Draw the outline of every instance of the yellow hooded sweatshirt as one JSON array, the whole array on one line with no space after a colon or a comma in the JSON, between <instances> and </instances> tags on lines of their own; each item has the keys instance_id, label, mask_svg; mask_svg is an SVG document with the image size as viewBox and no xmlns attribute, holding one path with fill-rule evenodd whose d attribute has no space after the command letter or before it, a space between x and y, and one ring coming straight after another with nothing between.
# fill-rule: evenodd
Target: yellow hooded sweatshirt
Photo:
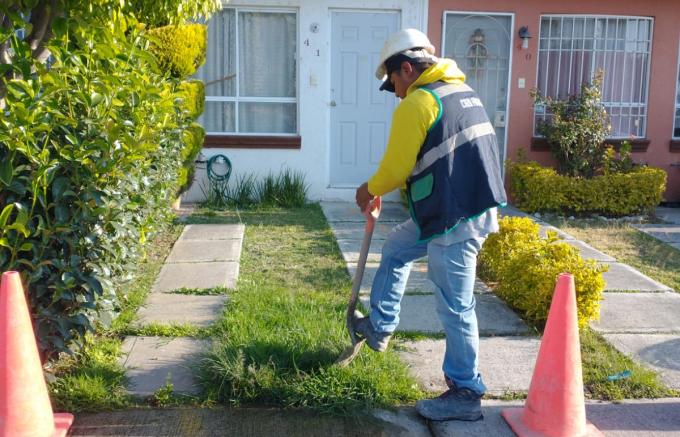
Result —
<instances>
[{"instance_id":1,"label":"yellow hooded sweatshirt","mask_svg":"<svg viewBox=\"0 0 680 437\"><path fill-rule=\"evenodd\" d=\"M394 111L388 143L380 164L376 172L368 181L368 191L375 196L380 196L393 190L404 186L415 165L418 153L425 140L427 133L439 116L439 106L435 98L428 92L419 88L425 85L438 81L456 84L462 84L465 80L465 75L457 66L454 60L442 58L438 63L426 69L408 89L406 97L401 101Z\"/></svg>"}]
</instances>

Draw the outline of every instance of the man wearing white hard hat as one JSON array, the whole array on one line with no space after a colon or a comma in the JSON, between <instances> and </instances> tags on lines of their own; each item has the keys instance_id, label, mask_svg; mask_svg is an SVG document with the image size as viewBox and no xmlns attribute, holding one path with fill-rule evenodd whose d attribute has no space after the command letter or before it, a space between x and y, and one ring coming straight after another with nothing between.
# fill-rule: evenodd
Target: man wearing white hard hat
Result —
<instances>
[{"instance_id":1,"label":"man wearing white hard hat","mask_svg":"<svg viewBox=\"0 0 680 437\"><path fill-rule=\"evenodd\" d=\"M428 277L434 283L438 314L446 333L446 350L443 365L444 376L449 389L437 398L419 401L415 407L421 415L432 420L477 420L481 418L481 398L486 389L478 370L478 331L473 294L477 255L487 235L498 230L496 207L505 205L506 196L502 181L496 137L479 97L465 82L465 76L453 60L434 57L434 48L425 34L415 29L405 29L390 35L383 48L375 76L383 82L379 89L393 92L402 100L394 111L389 139L383 158L375 174L357 189L356 202L363 212L373 199L405 185L411 218L393 229L383 247L381 262L373 282L368 317L355 317L354 330L375 351L384 351L399 322L400 304L413 261L428 255Z\"/></svg>"}]
</instances>

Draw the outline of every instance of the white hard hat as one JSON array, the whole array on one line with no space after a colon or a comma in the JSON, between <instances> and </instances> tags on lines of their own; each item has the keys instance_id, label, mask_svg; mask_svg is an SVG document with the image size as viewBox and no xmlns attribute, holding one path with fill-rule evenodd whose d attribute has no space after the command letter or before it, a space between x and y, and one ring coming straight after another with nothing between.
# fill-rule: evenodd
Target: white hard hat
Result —
<instances>
[{"instance_id":1,"label":"white hard hat","mask_svg":"<svg viewBox=\"0 0 680 437\"><path fill-rule=\"evenodd\" d=\"M379 63L375 72L376 79L385 80L386 72L385 61L394 55L411 49L418 48L423 49L420 51L413 51L416 57L429 58L436 63L437 58L434 56L435 48L424 33L416 29L408 28L394 33L388 37L381 51Z\"/></svg>"}]
</instances>

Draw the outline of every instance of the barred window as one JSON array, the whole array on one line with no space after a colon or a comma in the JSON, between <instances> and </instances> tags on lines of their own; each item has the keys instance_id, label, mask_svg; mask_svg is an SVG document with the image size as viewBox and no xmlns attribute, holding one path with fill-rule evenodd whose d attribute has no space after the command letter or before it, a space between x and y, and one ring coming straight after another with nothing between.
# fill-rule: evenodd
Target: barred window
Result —
<instances>
[{"instance_id":1,"label":"barred window","mask_svg":"<svg viewBox=\"0 0 680 437\"><path fill-rule=\"evenodd\" d=\"M647 117L648 83L653 22L651 18L633 17L591 16L551 16L541 16L537 86L542 95L560 99L580 92L581 85L590 82L598 70L603 70L602 101L610 118L612 138L645 137ZM535 109L535 123L550 118L544 107L537 105Z\"/></svg>"},{"instance_id":2,"label":"barred window","mask_svg":"<svg viewBox=\"0 0 680 437\"><path fill-rule=\"evenodd\" d=\"M678 73L676 90L675 111L673 138L676 139L680 139L680 55L679 58Z\"/></svg>"}]
</instances>

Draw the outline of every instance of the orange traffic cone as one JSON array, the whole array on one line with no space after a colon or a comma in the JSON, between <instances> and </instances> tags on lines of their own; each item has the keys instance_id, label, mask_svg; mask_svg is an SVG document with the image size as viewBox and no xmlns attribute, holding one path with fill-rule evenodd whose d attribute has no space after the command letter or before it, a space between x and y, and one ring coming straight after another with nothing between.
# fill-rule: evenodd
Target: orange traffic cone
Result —
<instances>
[{"instance_id":1,"label":"orange traffic cone","mask_svg":"<svg viewBox=\"0 0 680 437\"><path fill-rule=\"evenodd\" d=\"M525 407L505 409L501 413L517 436L576 437L604 436L601 432L586 420L583 387L579 337L574 280L572 274L562 273L558 278L531 383Z\"/></svg>"},{"instance_id":2,"label":"orange traffic cone","mask_svg":"<svg viewBox=\"0 0 680 437\"><path fill-rule=\"evenodd\" d=\"M0 281L0 437L57 437L65 436L73 421L73 415L66 413L53 415L29 313L19 274L15 272L4 272Z\"/></svg>"}]
</instances>

